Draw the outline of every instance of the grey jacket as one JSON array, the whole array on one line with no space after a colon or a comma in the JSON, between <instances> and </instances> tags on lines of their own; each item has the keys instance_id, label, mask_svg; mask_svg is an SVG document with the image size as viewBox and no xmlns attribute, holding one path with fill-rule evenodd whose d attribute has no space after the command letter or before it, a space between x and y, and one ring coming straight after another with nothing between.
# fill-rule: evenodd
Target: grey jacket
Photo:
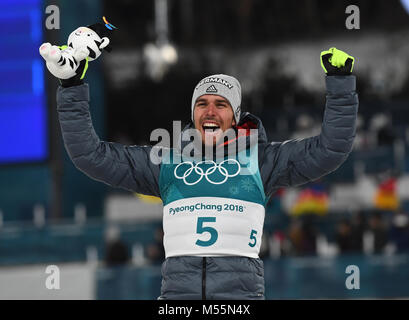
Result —
<instances>
[{"instance_id":1,"label":"grey jacket","mask_svg":"<svg viewBox=\"0 0 409 320\"><path fill-rule=\"evenodd\" d=\"M346 159L351 151L355 134L355 124L358 107L358 97L355 91L355 76L326 76L327 98L321 133L317 136L304 139L296 139L283 142L268 142L262 123L256 116L244 112L239 123L254 122L259 130L259 169L267 199L280 187L300 185L317 179L337 169ZM160 164L155 164L150 161L151 146L127 146L116 143L101 141L94 130L89 110L89 89L87 84L68 88L59 87L57 91L57 106L65 147L71 159L76 167L90 177L114 187L118 187L135 192L160 197L159 182ZM261 260L242 257L176 257L166 259L162 267L163 282L160 299L264 299L264 282L263 265Z\"/></svg>"}]
</instances>

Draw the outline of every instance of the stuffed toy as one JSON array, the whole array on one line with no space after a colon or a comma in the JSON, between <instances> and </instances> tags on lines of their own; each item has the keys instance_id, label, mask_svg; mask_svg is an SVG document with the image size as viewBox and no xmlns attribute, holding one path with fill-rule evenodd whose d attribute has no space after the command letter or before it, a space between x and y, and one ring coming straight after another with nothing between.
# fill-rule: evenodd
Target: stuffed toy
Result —
<instances>
[{"instance_id":1,"label":"stuffed toy","mask_svg":"<svg viewBox=\"0 0 409 320\"><path fill-rule=\"evenodd\" d=\"M97 59L101 54L104 49L109 52L112 50L109 37L111 32L118 28L111 24L103 17L105 24L101 23L97 23L84 27L79 27L70 34L68 38L67 45L59 46L52 45L49 43L44 43L39 47L39 52L46 62L47 69L56 77L62 80L76 78L83 79L88 67L88 62Z\"/></svg>"}]
</instances>

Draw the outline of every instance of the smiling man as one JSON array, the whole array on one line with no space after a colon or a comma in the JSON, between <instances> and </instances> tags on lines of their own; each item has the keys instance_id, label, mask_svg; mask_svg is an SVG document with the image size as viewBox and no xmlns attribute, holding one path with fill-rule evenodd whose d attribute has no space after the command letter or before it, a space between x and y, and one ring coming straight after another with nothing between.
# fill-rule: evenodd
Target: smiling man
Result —
<instances>
[{"instance_id":1,"label":"smiling man","mask_svg":"<svg viewBox=\"0 0 409 320\"><path fill-rule=\"evenodd\" d=\"M194 119L195 128L199 129L202 140L203 143L212 145L219 141L225 131L234 126L236 123L233 116L232 108L228 100L218 96L206 95L199 98L195 104Z\"/></svg>"},{"instance_id":2,"label":"smiling man","mask_svg":"<svg viewBox=\"0 0 409 320\"><path fill-rule=\"evenodd\" d=\"M339 50L332 48L321 53L321 65L326 74L327 98L321 134L313 137L279 142L269 142L260 119L247 112L241 112L241 87L239 81L233 77L220 74L207 77L198 83L193 92L191 108L192 122L183 130L196 129L200 132L203 145L223 148L240 139L246 142L233 153L228 152L219 157L207 158L201 155L197 158L181 162L174 161L174 153L181 150L169 150L165 152L167 161L157 162L151 159L152 146L129 146L101 141L94 131L89 110L89 89L79 76L62 83L57 92L58 112L65 146L75 166L93 179L134 192L160 197L163 202L163 219L164 243L166 258L162 267L162 283L160 299L264 299L264 267L259 255L264 223L265 205L278 188L299 185L315 180L333 171L345 161L352 148L358 104L358 97L355 91L355 77L351 74L354 63L354 58ZM252 150L248 164L240 162L239 155ZM229 130L239 134L227 141L222 137ZM77 75L82 74L84 70L78 70ZM248 143L255 137L256 143Z\"/></svg>"}]
</instances>

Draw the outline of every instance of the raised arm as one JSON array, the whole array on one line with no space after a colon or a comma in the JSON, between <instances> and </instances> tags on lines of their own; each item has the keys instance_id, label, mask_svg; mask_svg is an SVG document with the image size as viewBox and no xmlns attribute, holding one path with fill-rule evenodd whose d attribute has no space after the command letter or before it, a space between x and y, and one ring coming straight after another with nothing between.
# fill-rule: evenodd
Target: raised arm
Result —
<instances>
[{"instance_id":1,"label":"raised arm","mask_svg":"<svg viewBox=\"0 0 409 320\"><path fill-rule=\"evenodd\" d=\"M358 105L358 96L356 92L356 80L354 75L337 75L327 73L326 82L327 92L326 103L321 132L318 136L302 139L289 140L281 143L271 143L265 146L262 154L261 169L261 174L266 194L270 195L276 188L288 186L297 186L317 179L337 169L347 158L352 149L355 134Z\"/></svg>"},{"instance_id":2,"label":"raised arm","mask_svg":"<svg viewBox=\"0 0 409 320\"><path fill-rule=\"evenodd\" d=\"M57 109L65 147L71 159L76 167L90 177L96 180L101 181L114 187L119 187L136 192L149 195L160 196L158 182L160 167L150 161L150 155L151 147L147 146L126 146L116 143L101 141L94 130L89 109L89 91L88 84L84 84L65 88L60 86L57 91Z\"/></svg>"},{"instance_id":3,"label":"raised arm","mask_svg":"<svg viewBox=\"0 0 409 320\"><path fill-rule=\"evenodd\" d=\"M132 191L149 195L159 196L158 178L160 169L158 164L151 162L150 155L151 147L145 146L125 146L121 144L101 141L94 130L89 109L89 91L88 84L84 84L83 80L88 67L88 63L96 59L105 51L110 51L110 39L104 35L109 31L104 29L107 25L104 19L105 24L98 23L84 27L79 27L70 34L66 45L56 46L46 42L40 46L39 53L44 58L47 68L51 74L58 78L61 85L57 90L57 109L65 147L72 161L77 168L92 178L115 187L120 187ZM110 24L110 31L117 28Z\"/></svg>"}]
</instances>

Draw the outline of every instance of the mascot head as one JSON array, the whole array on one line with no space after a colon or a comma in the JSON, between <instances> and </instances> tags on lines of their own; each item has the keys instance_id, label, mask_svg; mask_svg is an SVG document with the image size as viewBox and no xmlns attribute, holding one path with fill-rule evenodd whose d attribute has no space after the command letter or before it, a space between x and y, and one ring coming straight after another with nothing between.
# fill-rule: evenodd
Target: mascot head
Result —
<instances>
[{"instance_id":1,"label":"mascot head","mask_svg":"<svg viewBox=\"0 0 409 320\"><path fill-rule=\"evenodd\" d=\"M101 23L96 23L92 25L85 27L80 27L75 30L69 35L68 40L68 46L74 49L82 47L87 48L89 51L88 61L92 61L98 58L101 54L102 50L109 52L113 49L110 44L110 39L108 38L116 28L111 24L103 17L105 24Z\"/></svg>"}]
</instances>

